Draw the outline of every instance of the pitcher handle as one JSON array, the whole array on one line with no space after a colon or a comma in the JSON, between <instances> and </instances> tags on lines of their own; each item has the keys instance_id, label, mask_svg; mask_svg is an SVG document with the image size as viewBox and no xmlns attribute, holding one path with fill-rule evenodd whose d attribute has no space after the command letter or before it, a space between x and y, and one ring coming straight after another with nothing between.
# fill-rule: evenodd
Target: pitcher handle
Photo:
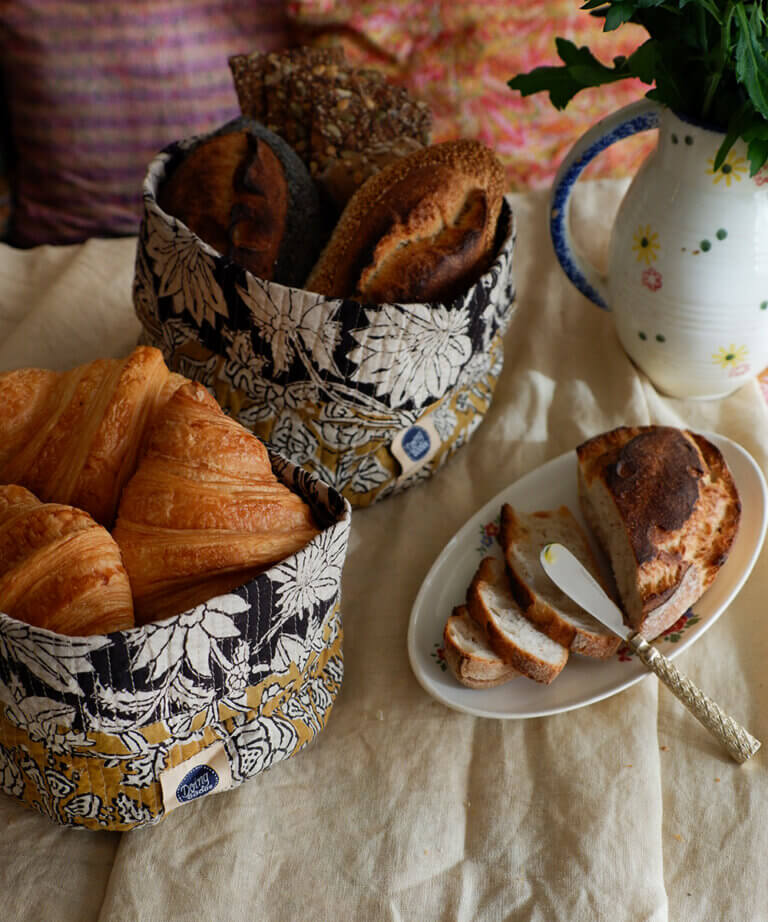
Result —
<instances>
[{"instance_id":1,"label":"pitcher handle","mask_svg":"<svg viewBox=\"0 0 768 922\"><path fill-rule=\"evenodd\" d=\"M660 106L651 100L643 99L625 107L599 121L576 142L564 159L555 178L550 198L550 233L557 258L570 281L587 297L600 307L609 311L607 280L595 267L578 254L573 244L569 222L571 194L577 179L587 165L603 150L617 141L643 131L658 127L660 116Z\"/></svg>"}]
</instances>

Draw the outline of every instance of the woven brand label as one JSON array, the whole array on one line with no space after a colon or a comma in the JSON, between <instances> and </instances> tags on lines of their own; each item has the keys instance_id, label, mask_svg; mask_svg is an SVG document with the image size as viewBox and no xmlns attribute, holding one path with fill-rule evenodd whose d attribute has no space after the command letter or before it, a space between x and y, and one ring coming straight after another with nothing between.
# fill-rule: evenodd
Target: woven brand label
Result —
<instances>
[{"instance_id":1,"label":"woven brand label","mask_svg":"<svg viewBox=\"0 0 768 922\"><path fill-rule=\"evenodd\" d=\"M401 478L405 478L418 470L430 461L441 445L441 440L433 423L429 418L425 417L418 422L399 432L391 443L391 452L401 466Z\"/></svg>"},{"instance_id":2,"label":"woven brand label","mask_svg":"<svg viewBox=\"0 0 768 922\"><path fill-rule=\"evenodd\" d=\"M217 742L181 763L161 773L160 778L164 807L166 814L180 805L210 794L227 790L232 787L232 779L230 765L222 743Z\"/></svg>"}]
</instances>

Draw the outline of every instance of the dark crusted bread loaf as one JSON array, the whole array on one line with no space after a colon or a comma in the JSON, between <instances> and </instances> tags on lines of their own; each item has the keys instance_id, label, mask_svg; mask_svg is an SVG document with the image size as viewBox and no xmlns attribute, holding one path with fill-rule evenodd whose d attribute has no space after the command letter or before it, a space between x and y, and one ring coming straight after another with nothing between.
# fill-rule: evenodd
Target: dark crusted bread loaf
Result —
<instances>
[{"instance_id":1,"label":"dark crusted bread loaf","mask_svg":"<svg viewBox=\"0 0 768 922\"><path fill-rule=\"evenodd\" d=\"M621 427L588 440L577 448L579 491L584 516L611 562L626 616L630 625L647 639L653 639L674 623L710 586L727 557L737 533L741 508L734 480L719 449L700 435L672 427Z\"/></svg>"},{"instance_id":2,"label":"dark crusted bread loaf","mask_svg":"<svg viewBox=\"0 0 768 922\"><path fill-rule=\"evenodd\" d=\"M179 219L208 244L258 277L288 285L301 286L323 242L318 194L313 181L301 160L282 139L253 120L238 119L195 146L159 190L158 203L168 214Z\"/></svg>"},{"instance_id":3,"label":"dark crusted bread loaf","mask_svg":"<svg viewBox=\"0 0 768 922\"><path fill-rule=\"evenodd\" d=\"M447 300L464 291L487 267L492 259L497 221L502 204L505 175L502 166L492 151L477 141L463 140L434 145L402 158L367 180L350 199L329 241L306 282L306 289L331 297L349 297L368 302L415 302Z\"/></svg>"}]
</instances>

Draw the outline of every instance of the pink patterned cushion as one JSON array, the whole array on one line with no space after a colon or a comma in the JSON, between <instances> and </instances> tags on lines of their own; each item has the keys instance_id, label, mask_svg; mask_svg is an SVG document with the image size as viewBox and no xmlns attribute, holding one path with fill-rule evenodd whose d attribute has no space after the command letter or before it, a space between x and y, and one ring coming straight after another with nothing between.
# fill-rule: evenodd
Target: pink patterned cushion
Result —
<instances>
[{"instance_id":1,"label":"pink patterned cushion","mask_svg":"<svg viewBox=\"0 0 768 922\"><path fill-rule=\"evenodd\" d=\"M590 47L599 59L608 63L616 55L629 55L648 36L640 26L626 25L617 31L602 33L602 22L581 9L579 0L346 0L291 0L287 7L306 41L341 42L355 63L382 68L392 81L406 86L429 105L434 115L433 139L437 141L458 137L477 138L495 149L506 167L511 189L549 186L561 161L576 139L600 118L641 97L648 89L638 81L625 81L580 93L563 112L556 110L544 93L525 98L507 87L509 78L538 66L559 63L555 43L556 35ZM632 174L654 141L647 134L608 148L585 172L588 177Z\"/></svg>"},{"instance_id":2,"label":"pink patterned cushion","mask_svg":"<svg viewBox=\"0 0 768 922\"><path fill-rule=\"evenodd\" d=\"M288 40L282 0L119 0L16 0L0 5L0 47L17 161L12 240L21 245L76 242L89 237L137 233L141 184L148 163L158 150L174 140L213 128L239 113L227 59L230 54L282 47Z\"/></svg>"}]
</instances>

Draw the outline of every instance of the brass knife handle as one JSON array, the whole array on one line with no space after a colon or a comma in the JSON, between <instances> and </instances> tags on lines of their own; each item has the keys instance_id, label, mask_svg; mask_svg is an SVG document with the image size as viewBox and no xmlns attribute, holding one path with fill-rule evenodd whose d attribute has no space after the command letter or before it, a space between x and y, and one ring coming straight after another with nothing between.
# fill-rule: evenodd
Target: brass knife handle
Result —
<instances>
[{"instance_id":1,"label":"brass knife handle","mask_svg":"<svg viewBox=\"0 0 768 922\"><path fill-rule=\"evenodd\" d=\"M726 714L721 708L682 673L661 653L638 634L634 634L626 642L636 653L645 666L657 675L658 677L687 708L705 728L709 730L724 746L733 759L740 763L744 762L757 752L761 745L760 741L755 738L743 727Z\"/></svg>"}]
</instances>

